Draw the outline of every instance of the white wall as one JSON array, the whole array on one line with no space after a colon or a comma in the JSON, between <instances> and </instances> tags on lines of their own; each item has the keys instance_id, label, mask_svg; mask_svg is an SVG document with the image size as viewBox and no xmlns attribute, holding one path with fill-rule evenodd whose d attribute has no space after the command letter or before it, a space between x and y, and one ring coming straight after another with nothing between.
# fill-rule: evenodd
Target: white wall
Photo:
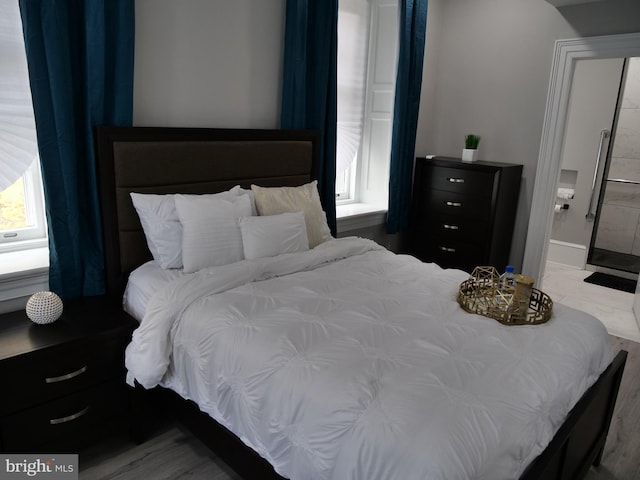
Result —
<instances>
[{"instance_id":1,"label":"white wall","mask_svg":"<svg viewBox=\"0 0 640 480\"><path fill-rule=\"evenodd\" d=\"M136 0L136 39L134 82L134 126L186 126L248 128L275 128L279 127L285 0L256 1L252 0Z\"/></svg>"},{"instance_id":2,"label":"white wall","mask_svg":"<svg viewBox=\"0 0 640 480\"><path fill-rule=\"evenodd\" d=\"M555 39L640 31L640 2L636 0L612 0L557 9L544 0L430 0L421 107L416 149L417 154L461 155L463 135L472 131L481 134L480 158L525 164L511 262L519 266L523 255ZM285 0L136 0L136 47L134 109L134 125L203 126L252 128L275 128L279 126L280 95Z\"/></svg>"},{"instance_id":3,"label":"white wall","mask_svg":"<svg viewBox=\"0 0 640 480\"><path fill-rule=\"evenodd\" d=\"M519 267L523 256L547 95L554 43L558 39L640 31L640 3L636 0L614 0L557 9L543 0L429 0L429 23L438 25L436 40L427 35L425 71L416 149L416 155L433 154L460 156L464 134L474 132L482 135L479 151L481 159L524 164L523 179L510 261Z\"/></svg>"}]
</instances>

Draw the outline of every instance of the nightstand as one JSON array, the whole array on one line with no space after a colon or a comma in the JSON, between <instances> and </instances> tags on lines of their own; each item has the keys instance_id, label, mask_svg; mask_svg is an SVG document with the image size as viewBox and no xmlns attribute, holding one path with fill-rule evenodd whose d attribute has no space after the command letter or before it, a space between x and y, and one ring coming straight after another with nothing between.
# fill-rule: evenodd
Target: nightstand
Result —
<instances>
[{"instance_id":1,"label":"nightstand","mask_svg":"<svg viewBox=\"0 0 640 480\"><path fill-rule=\"evenodd\" d=\"M424 261L433 262L444 268L457 268L471 272L475 266L494 266L502 273L509 258L523 165L483 161L466 162L450 157L416 158L410 226L411 242L410 253Z\"/></svg>"},{"instance_id":2,"label":"nightstand","mask_svg":"<svg viewBox=\"0 0 640 480\"><path fill-rule=\"evenodd\" d=\"M103 297L88 297L78 300L65 302L63 316L51 325L36 325L28 319L24 310L0 315L0 381L2 388L0 395L0 451L28 453L61 452L79 452L82 447L118 425L127 426L129 410L128 389L125 382L124 350L137 323L116 304Z\"/></svg>"}]
</instances>

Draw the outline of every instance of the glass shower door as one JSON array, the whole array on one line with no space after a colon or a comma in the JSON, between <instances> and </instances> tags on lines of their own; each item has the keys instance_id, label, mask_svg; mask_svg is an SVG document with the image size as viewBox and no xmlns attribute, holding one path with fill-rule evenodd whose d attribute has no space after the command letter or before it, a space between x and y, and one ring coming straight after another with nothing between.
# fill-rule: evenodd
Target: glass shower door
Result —
<instances>
[{"instance_id":1,"label":"glass shower door","mask_svg":"<svg viewBox=\"0 0 640 480\"><path fill-rule=\"evenodd\" d=\"M605 180L605 190L599 216L598 223L593 245L590 251L588 262L589 264L610 269L636 274L640 273L640 160L639 163L638 180L620 177L610 177Z\"/></svg>"},{"instance_id":2,"label":"glass shower door","mask_svg":"<svg viewBox=\"0 0 640 480\"><path fill-rule=\"evenodd\" d=\"M609 159L607 163L598 212L588 260L588 264L633 274L640 274L640 127L640 58L627 59L626 73L618 106L616 125L609 149Z\"/></svg>"}]
</instances>

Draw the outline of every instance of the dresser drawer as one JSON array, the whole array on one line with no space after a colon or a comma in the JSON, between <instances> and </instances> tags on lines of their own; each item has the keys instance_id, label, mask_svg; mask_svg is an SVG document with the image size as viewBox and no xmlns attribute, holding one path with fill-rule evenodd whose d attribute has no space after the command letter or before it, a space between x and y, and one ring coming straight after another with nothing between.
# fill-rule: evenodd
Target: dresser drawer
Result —
<instances>
[{"instance_id":1,"label":"dresser drawer","mask_svg":"<svg viewBox=\"0 0 640 480\"><path fill-rule=\"evenodd\" d=\"M495 176L495 172L486 172L474 170L469 170L461 168L435 167L428 170L426 183L430 188L452 192L491 197L493 193Z\"/></svg>"},{"instance_id":2,"label":"dresser drawer","mask_svg":"<svg viewBox=\"0 0 640 480\"><path fill-rule=\"evenodd\" d=\"M490 236L490 225L488 221L479 220L459 216L440 214L429 212L424 219L415 222L415 227L416 235L423 237L435 236L447 238L452 240L467 241L473 240L483 242Z\"/></svg>"},{"instance_id":3,"label":"dresser drawer","mask_svg":"<svg viewBox=\"0 0 640 480\"><path fill-rule=\"evenodd\" d=\"M72 393L107 380L124 371L124 362L123 358L124 340L115 338L102 342L88 342L75 348L53 348L30 355L28 361L17 358L10 362L3 362L0 368L0 381L5 385L12 386L6 394L0 395L0 414L5 415Z\"/></svg>"},{"instance_id":4,"label":"dresser drawer","mask_svg":"<svg viewBox=\"0 0 640 480\"><path fill-rule=\"evenodd\" d=\"M128 390L123 378L122 380L109 382L52 401L2 418L0 426L3 449L8 452L41 452L47 450L59 452L63 451L78 452L88 437L96 438L96 431L109 429L120 421L126 421L128 401Z\"/></svg>"},{"instance_id":5,"label":"dresser drawer","mask_svg":"<svg viewBox=\"0 0 640 480\"><path fill-rule=\"evenodd\" d=\"M478 221L487 221L491 214L491 198L475 196L440 190L431 190L425 193L425 202L424 209L431 214L445 215L451 217L458 217L474 219Z\"/></svg>"},{"instance_id":6,"label":"dresser drawer","mask_svg":"<svg viewBox=\"0 0 640 480\"><path fill-rule=\"evenodd\" d=\"M483 262L480 260L487 257L485 241L474 244L452 241L440 238L432 238L424 243L423 250L422 259L428 261L437 263L441 268L458 268L470 272L477 266Z\"/></svg>"}]
</instances>

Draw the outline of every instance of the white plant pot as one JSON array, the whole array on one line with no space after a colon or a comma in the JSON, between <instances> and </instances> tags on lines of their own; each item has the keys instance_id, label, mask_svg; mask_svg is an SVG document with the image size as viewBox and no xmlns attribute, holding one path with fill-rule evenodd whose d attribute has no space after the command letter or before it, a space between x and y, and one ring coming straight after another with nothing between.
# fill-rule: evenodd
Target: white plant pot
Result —
<instances>
[{"instance_id":1,"label":"white plant pot","mask_svg":"<svg viewBox=\"0 0 640 480\"><path fill-rule=\"evenodd\" d=\"M462 161L469 162L473 162L477 160L477 149L468 149L464 148L462 154Z\"/></svg>"}]
</instances>

